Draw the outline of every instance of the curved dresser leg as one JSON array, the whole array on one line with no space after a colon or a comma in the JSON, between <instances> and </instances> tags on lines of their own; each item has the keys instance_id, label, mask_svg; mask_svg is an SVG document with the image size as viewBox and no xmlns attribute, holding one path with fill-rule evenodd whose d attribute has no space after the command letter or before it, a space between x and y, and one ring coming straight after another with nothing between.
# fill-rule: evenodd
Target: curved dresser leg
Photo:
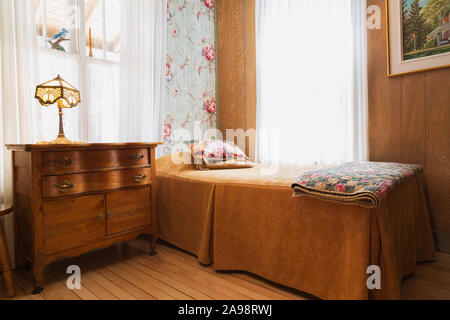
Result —
<instances>
[{"instance_id":1,"label":"curved dresser leg","mask_svg":"<svg viewBox=\"0 0 450 320\"><path fill-rule=\"evenodd\" d=\"M150 244L150 251L149 255L152 256L156 256L157 254L156 248L157 240L158 238L156 236L152 235L151 237Z\"/></svg>"},{"instance_id":2,"label":"curved dresser leg","mask_svg":"<svg viewBox=\"0 0 450 320\"><path fill-rule=\"evenodd\" d=\"M39 294L44 290L43 286L44 282L44 272L45 266L39 265L33 265L32 269L32 273L35 281L35 287L31 294L35 295Z\"/></svg>"}]
</instances>

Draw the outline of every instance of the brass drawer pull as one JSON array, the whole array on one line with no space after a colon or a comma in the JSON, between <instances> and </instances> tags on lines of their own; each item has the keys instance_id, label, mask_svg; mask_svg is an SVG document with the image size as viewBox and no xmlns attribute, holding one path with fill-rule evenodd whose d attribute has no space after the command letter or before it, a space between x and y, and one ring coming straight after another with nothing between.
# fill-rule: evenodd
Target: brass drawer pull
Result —
<instances>
[{"instance_id":1,"label":"brass drawer pull","mask_svg":"<svg viewBox=\"0 0 450 320\"><path fill-rule=\"evenodd\" d=\"M60 184L55 184L55 188L60 192L65 193L69 192L70 190L74 188L74 184L71 183L67 181L65 181Z\"/></svg>"},{"instance_id":2,"label":"brass drawer pull","mask_svg":"<svg viewBox=\"0 0 450 320\"><path fill-rule=\"evenodd\" d=\"M143 182L146 178L148 176L144 175L146 174L141 173L137 174L135 177L134 175L134 180L137 182Z\"/></svg>"},{"instance_id":3,"label":"brass drawer pull","mask_svg":"<svg viewBox=\"0 0 450 320\"><path fill-rule=\"evenodd\" d=\"M72 159L69 157L63 157L57 160L54 160L54 164L58 167L64 169L68 168L72 163Z\"/></svg>"},{"instance_id":4,"label":"brass drawer pull","mask_svg":"<svg viewBox=\"0 0 450 320\"><path fill-rule=\"evenodd\" d=\"M139 152L135 153L132 157L131 155L131 159L140 160L144 159L145 157L142 153Z\"/></svg>"},{"instance_id":5,"label":"brass drawer pull","mask_svg":"<svg viewBox=\"0 0 450 320\"><path fill-rule=\"evenodd\" d=\"M105 215L103 214L99 214L97 218L98 218L98 221L104 221L105 219Z\"/></svg>"},{"instance_id":6,"label":"brass drawer pull","mask_svg":"<svg viewBox=\"0 0 450 320\"><path fill-rule=\"evenodd\" d=\"M114 214L112 213L114 212L108 212L107 215L108 218L111 219L112 219Z\"/></svg>"}]
</instances>

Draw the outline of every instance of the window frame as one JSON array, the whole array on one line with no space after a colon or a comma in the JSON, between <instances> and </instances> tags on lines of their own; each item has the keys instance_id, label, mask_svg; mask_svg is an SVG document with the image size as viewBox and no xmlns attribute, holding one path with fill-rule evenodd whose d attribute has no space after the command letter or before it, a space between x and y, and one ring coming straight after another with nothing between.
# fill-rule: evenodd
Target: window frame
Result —
<instances>
[{"instance_id":1,"label":"window frame","mask_svg":"<svg viewBox=\"0 0 450 320\"><path fill-rule=\"evenodd\" d=\"M89 56L89 46L86 45L88 39L86 33L88 19L86 19L86 0L75 0L77 9L74 13L79 16L73 17L69 10L68 0L64 0L65 10L65 20L64 27L70 31L74 30L78 33L76 46L75 50L61 52L63 53L81 55L81 52L85 52L85 58L96 59L116 63L118 60L108 58L108 53L116 54L120 57L120 53L113 52L115 51L108 52L107 47L107 27L106 0L96 0L97 3L92 10L91 15L98 6L101 6L101 14L102 20L101 24L102 28L101 34L102 42L102 49L96 49L102 51L101 57ZM39 15L42 20L42 36L38 32L37 36L42 38L42 41L38 41L40 48L45 48L51 50L48 41L49 37L48 33L47 0L36 0L35 11L36 16ZM67 26L67 22L72 19L79 22L79 24L72 28ZM36 27L40 27L37 20Z\"/></svg>"}]
</instances>

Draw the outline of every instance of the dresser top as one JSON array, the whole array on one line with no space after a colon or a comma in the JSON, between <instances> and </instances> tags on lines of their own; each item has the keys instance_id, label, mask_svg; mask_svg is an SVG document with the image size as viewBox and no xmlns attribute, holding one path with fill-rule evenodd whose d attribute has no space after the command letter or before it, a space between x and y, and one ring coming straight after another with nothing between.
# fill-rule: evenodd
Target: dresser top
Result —
<instances>
[{"instance_id":1,"label":"dresser top","mask_svg":"<svg viewBox=\"0 0 450 320\"><path fill-rule=\"evenodd\" d=\"M152 147L156 147L162 144L161 142L130 142L126 143L85 143L63 144L10 144L6 145L6 149L13 151L60 151L83 150L94 150L117 149L144 148Z\"/></svg>"}]
</instances>

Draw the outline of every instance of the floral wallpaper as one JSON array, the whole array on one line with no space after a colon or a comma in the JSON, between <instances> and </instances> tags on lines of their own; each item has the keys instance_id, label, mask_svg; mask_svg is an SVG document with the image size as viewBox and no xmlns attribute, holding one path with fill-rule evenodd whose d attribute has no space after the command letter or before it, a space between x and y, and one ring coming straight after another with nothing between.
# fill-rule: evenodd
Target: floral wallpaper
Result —
<instances>
[{"instance_id":1,"label":"floral wallpaper","mask_svg":"<svg viewBox=\"0 0 450 320\"><path fill-rule=\"evenodd\" d=\"M215 45L215 0L168 0L168 33L166 75L167 103L166 115L164 123L164 153L167 154L176 151L174 147L177 143L177 135L173 133L178 129L185 129L193 135L195 125L203 132L211 128L216 128L216 118L215 75L216 66Z\"/></svg>"}]
</instances>

